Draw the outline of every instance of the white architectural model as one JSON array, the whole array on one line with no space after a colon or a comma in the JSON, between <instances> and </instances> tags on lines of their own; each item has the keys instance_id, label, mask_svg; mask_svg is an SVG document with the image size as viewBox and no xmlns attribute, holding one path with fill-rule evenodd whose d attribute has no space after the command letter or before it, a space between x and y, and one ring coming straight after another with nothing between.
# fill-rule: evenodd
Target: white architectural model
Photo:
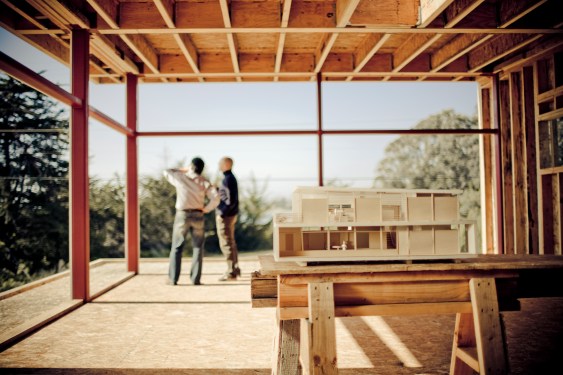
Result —
<instances>
[{"instance_id":1,"label":"white architectural model","mask_svg":"<svg viewBox=\"0 0 563 375\"><path fill-rule=\"evenodd\" d=\"M463 192L459 190L413 190L395 189L391 190L323 187L299 187L294 190L292 205L293 212L277 214L274 219L274 259L302 262L372 260L454 258L459 257L474 256L476 252L476 239L475 222L471 220L460 220L458 196Z\"/></svg>"}]
</instances>

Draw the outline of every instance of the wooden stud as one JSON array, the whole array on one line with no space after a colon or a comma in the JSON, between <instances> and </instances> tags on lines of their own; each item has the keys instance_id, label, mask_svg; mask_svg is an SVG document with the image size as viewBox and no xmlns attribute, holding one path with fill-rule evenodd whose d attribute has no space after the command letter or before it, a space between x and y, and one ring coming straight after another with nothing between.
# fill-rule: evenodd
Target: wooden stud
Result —
<instances>
[{"instance_id":1,"label":"wooden stud","mask_svg":"<svg viewBox=\"0 0 563 375\"><path fill-rule=\"evenodd\" d=\"M498 305L497 293L494 278L477 278L470 280L469 284L471 295L477 352L479 364L479 373L484 375L501 374L507 374L507 361Z\"/></svg>"},{"instance_id":2,"label":"wooden stud","mask_svg":"<svg viewBox=\"0 0 563 375\"><path fill-rule=\"evenodd\" d=\"M555 222L553 204L553 199L554 193L552 180L554 175L548 174L541 176L541 193L542 203L541 207L542 215L542 233L543 241L542 246L543 254L555 254L555 242L554 240Z\"/></svg>"},{"instance_id":3,"label":"wooden stud","mask_svg":"<svg viewBox=\"0 0 563 375\"><path fill-rule=\"evenodd\" d=\"M510 92L511 128L512 172L513 190L512 195L513 199L514 215L513 219L514 225L514 254L524 254L528 253L528 221L527 190L526 177L527 163L526 148L524 136L522 108L522 81L520 72L515 72L510 74L509 85Z\"/></svg>"},{"instance_id":4,"label":"wooden stud","mask_svg":"<svg viewBox=\"0 0 563 375\"><path fill-rule=\"evenodd\" d=\"M497 130L493 143L494 163L494 176L495 214L495 243L497 247L496 254L503 254L505 249L504 240L504 207L502 161L502 148L500 111L500 79L497 73L491 80L491 118L492 128Z\"/></svg>"},{"instance_id":5,"label":"wooden stud","mask_svg":"<svg viewBox=\"0 0 563 375\"><path fill-rule=\"evenodd\" d=\"M503 193L503 208L504 216L503 220L504 224L504 239L505 243L504 252L507 254L514 254L514 218L513 195L512 148L511 140L510 101L510 93L508 81L502 80L499 85L500 117L501 150L502 160L502 169L503 183L502 187Z\"/></svg>"},{"instance_id":6,"label":"wooden stud","mask_svg":"<svg viewBox=\"0 0 563 375\"><path fill-rule=\"evenodd\" d=\"M482 236L483 249L485 253L490 254L494 253L494 224L493 201L493 163L492 144L490 136L485 136L480 137L481 159L481 179L483 188L481 192L481 207L483 207L481 228L484 233ZM491 96L489 88L482 88L480 91L479 104L480 108L479 112L481 128L486 129L491 129Z\"/></svg>"}]
</instances>

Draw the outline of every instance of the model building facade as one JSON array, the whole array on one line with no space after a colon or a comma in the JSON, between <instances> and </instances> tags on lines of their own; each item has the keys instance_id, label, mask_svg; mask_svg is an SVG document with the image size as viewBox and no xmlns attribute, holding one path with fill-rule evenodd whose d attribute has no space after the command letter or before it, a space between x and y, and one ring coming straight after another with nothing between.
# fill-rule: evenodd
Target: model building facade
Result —
<instances>
[{"instance_id":1,"label":"model building facade","mask_svg":"<svg viewBox=\"0 0 563 375\"><path fill-rule=\"evenodd\" d=\"M300 187L295 189L292 199L292 212L276 214L274 220L274 253L276 260L288 260L305 262L322 261L334 261L463 257L476 254L475 221L459 219L459 196L462 190L414 190L396 189L390 190L322 187Z\"/></svg>"}]
</instances>

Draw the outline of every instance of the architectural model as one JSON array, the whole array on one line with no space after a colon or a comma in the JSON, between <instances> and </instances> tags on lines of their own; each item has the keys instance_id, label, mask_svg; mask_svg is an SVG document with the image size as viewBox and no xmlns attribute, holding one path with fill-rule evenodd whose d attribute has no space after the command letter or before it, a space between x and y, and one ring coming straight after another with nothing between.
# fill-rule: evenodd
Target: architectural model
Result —
<instances>
[{"instance_id":1,"label":"architectural model","mask_svg":"<svg viewBox=\"0 0 563 375\"><path fill-rule=\"evenodd\" d=\"M276 214L274 218L274 259L303 262L370 260L417 259L451 258L473 256L476 252L476 242L475 220L461 220L459 216L459 196L462 190L416 190L394 189L390 190L322 187L299 187L294 190L292 201L292 212Z\"/></svg>"}]
</instances>

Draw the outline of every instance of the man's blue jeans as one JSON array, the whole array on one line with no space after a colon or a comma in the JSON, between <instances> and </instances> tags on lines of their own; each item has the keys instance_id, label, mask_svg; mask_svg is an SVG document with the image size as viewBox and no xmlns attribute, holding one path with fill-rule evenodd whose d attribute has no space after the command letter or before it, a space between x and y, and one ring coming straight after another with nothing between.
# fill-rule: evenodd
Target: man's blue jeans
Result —
<instances>
[{"instance_id":1,"label":"man's blue jeans","mask_svg":"<svg viewBox=\"0 0 563 375\"><path fill-rule=\"evenodd\" d=\"M204 228L204 216L203 212L195 211L190 212L177 210L173 227L172 242L170 257L169 277L172 282L177 283L180 275L182 258L183 247L188 231L191 236L193 252L190 276L192 283L196 285L200 283L202 271L205 235Z\"/></svg>"}]
</instances>

